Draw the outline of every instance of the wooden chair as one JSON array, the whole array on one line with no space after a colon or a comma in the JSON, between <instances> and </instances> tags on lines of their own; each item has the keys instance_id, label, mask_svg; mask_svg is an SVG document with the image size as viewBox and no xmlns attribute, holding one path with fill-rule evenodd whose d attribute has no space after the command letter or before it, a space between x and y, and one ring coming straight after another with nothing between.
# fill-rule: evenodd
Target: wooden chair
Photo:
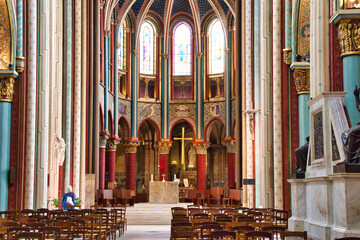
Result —
<instances>
[{"instance_id":1,"label":"wooden chair","mask_svg":"<svg viewBox=\"0 0 360 240\"><path fill-rule=\"evenodd\" d=\"M71 220L71 222L73 225L73 238L76 238L85 239L86 231L86 221L82 219L75 219Z\"/></svg>"},{"instance_id":2,"label":"wooden chair","mask_svg":"<svg viewBox=\"0 0 360 240\"><path fill-rule=\"evenodd\" d=\"M211 233L214 231L218 231L223 230L223 226L222 228L219 224L214 223L212 224L203 224L201 227L200 233L201 239L211 239Z\"/></svg>"},{"instance_id":3,"label":"wooden chair","mask_svg":"<svg viewBox=\"0 0 360 240\"><path fill-rule=\"evenodd\" d=\"M7 239L11 239L15 238L15 235L19 233L21 233L30 232L30 228L26 227L19 226L15 227L11 227L7 228Z\"/></svg>"},{"instance_id":4,"label":"wooden chair","mask_svg":"<svg viewBox=\"0 0 360 240\"><path fill-rule=\"evenodd\" d=\"M289 216L290 215L289 211L283 210L278 210L276 209L274 213L274 218L276 227L277 226L284 226L287 230L288 226L288 222Z\"/></svg>"},{"instance_id":5,"label":"wooden chair","mask_svg":"<svg viewBox=\"0 0 360 240\"><path fill-rule=\"evenodd\" d=\"M17 234L16 233L15 240L43 240L43 235L42 233L30 232L25 232Z\"/></svg>"},{"instance_id":6,"label":"wooden chair","mask_svg":"<svg viewBox=\"0 0 360 240\"><path fill-rule=\"evenodd\" d=\"M171 208L171 209L173 217L175 215L177 215L179 214L187 216L187 209L180 207L175 207Z\"/></svg>"},{"instance_id":7,"label":"wooden chair","mask_svg":"<svg viewBox=\"0 0 360 240\"><path fill-rule=\"evenodd\" d=\"M232 239L236 239L236 233L233 231L227 231L221 230L219 231L215 231L211 232L211 238L212 240L215 239L224 239L224 238L228 239L230 236Z\"/></svg>"},{"instance_id":8,"label":"wooden chair","mask_svg":"<svg viewBox=\"0 0 360 240\"><path fill-rule=\"evenodd\" d=\"M45 225L47 224L40 222L36 222L32 223L29 223L25 225L30 228L30 230L34 231L39 229L39 228L47 226Z\"/></svg>"},{"instance_id":9,"label":"wooden chair","mask_svg":"<svg viewBox=\"0 0 360 240\"><path fill-rule=\"evenodd\" d=\"M196 231L194 231L192 227L186 226L179 226L177 227L172 227L171 232L171 238L169 239L179 239L177 238L186 239L193 239L195 238L197 234Z\"/></svg>"},{"instance_id":10,"label":"wooden chair","mask_svg":"<svg viewBox=\"0 0 360 240\"><path fill-rule=\"evenodd\" d=\"M172 227L185 226L191 226L192 228L192 223L188 222L175 222L171 224Z\"/></svg>"},{"instance_id":11,"label":"wooden chair","mask_svg":"<svg viewBox=\"0 0 360 240\"><path fill-rule=\"evenodd\" d=\"M61 231L60 235L60 239L72 239L73 237L74 226L73 223L69 222L57 222L53 225L55 225L55 227L60 227Z\"/></svg>"},{"instance_id":12,"label":"wooden chair","mask_svg":"<svg viewBox=\"0 0 360 240\"><path fill-rule=\"evenodd\" d=\"M253 232L246 232L245 235L245 239L248 240L250 238L252 240L256 240L254 239L258 240L263 239L261 240L267 239L272 240L273 238L272 233L268 232L255 231Z\"/></svg>"},{"instance_id":13,"label":"wooden chair","mask_svg":"<svg viewBox=\"0 0 360 240\"><path fill-rule=\"evenodd\" d=\"M232 231L235 231L236 233L236 238L239 239L243 239L245 238L245 234L246 232L250 232L255 231L255 228L251 226L234 226L233 228L232 226Z\"/></svg>"},{"instance_id":14,"label":"wooden chair","mask_svg":"<svg viewBox=\"0 0 360 240\"><path fill-rule=\"evenodd\" d=\"M267 232L271 232L273 234L273 238L276 239L277 239L281 236L279 235L282 231L283 232L286 230L285 227L279 226L266 226L261 228L261 231ZM270 224L272 224L271 222Z\"/></svg>"},{"instance_id":15,"label":"wooden chair","mask_svg":"<svg viewBox=\"0 0 360 240\"><path fill-rule=\"evenodd\" d=\"M283 231L285 232L280 232L280 237L282 240L286 240L287 237L299 237L305 240L307 240L307 233L305 230L304 232L298 231Z\"/></svg>"},{"instance_id":16,"label":"wooden chair","mask_svg":"<svg viewBox=\"0 0 360 240\"><path fill-rule=\"evenodd\" d=\"M39 233L40 231L43 235L43 239L45 240L49 239L54 240L58 240L60 239L61 229L58 227L51 227L45 226L47 227L43 227L39 228Z\"/></svg>"},{"instance_id":17,"label":"wooden chair","mask_svg":"<svg viewBox=\"0 0 360 240\"><path fill-rule=\"evenodd\" d=\"M25 209L21 211L20 210L20 215L24 217L25 215L26 217L36 215L36 212L34 210L30 209Z\"/></svg>"}]
</instances>

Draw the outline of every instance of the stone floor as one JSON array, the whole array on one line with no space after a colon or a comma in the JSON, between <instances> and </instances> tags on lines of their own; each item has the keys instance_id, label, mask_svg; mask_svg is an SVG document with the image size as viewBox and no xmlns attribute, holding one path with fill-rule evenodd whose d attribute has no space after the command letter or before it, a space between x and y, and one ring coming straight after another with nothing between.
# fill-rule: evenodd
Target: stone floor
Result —
<instances>
[{"instance_id":1,"label":"stone floor","mask_svg":"<svg viewBox=\"0 0 360 240\"><path fill-rule=\"evenodd\" d=\"M128 225L124 235L122 235L119 239L124 239L143 240L159 240L166 239L168 240L170 237L170 225Z\"/></svg>"}]
</instances>

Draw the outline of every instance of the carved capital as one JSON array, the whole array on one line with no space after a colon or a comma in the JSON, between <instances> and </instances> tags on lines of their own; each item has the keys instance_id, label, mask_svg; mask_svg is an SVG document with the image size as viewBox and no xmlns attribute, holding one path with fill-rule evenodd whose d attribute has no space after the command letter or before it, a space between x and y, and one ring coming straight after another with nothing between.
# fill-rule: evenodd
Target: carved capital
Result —
<instances>
[{"instance_id":1,"label":"carved capital","mask_svg":"<svg viewBox=\"0 0 360 240\"><path fill-rule=\"evenodd\" d=\"M170 54L161 54L164 59L168 59L169 55Z\"/></svg>"},{"instance_id":2,"label":"carved capital","mask_svg":"<svg viewBox=\"0 0 360 240\"><path fill-rule=\"evenodd\" d=\"M10 77L8 77L0 79L0 96L1 94L0 102L11 102L13 101L14 87L14 82L15 82L14 78Z\"/></svg>"},{"instance_id":3,"label":"carved capital","mask_svg":"<svg viewBox=\"0 0 360 240\"><path fill-rule=\"evenodd\" d=\"M296 90L298 95L303 94L309 94L310 92L310 69L296 69L293 73Z\"/></svg>"},{"instance_id":4,"label":"carved capital","mask_svg":"<svg viewBox=\"0 0 360 240\"><path fill-rule=\"evenodd\" d=\"M228 138L224 139L224 144L227 148L227 153L236 153L236 141L231 138Z\"/></svg>"},{"instance_id":5,"label":"carved capital","mask_svg":"<svg viewBox=\"0 0 360 240\"><path fill-rule=\"evenodd\" d=\"M110 35L110 31L108 30L104 30L104 35L105 37L109 37Z\"/></svg>"},{"instance_id":6,"label":"carved capital","mask_svg":"<svg viewBox=\"0 0 360 240\"><path fill-rule=\"evenodd\" d=\"M102 132L100 133L99 142L99 147L102 148L106 148L107 142L108 138L109 140L109 136L108 132L104 131L106 132Z\"/></svg>"},{"instance_id":7,"label":"carved capital","mask_svg":"<svg viewBox=\"0 0 360 240\"><path fill-rule=\"evenodd\" d=\"M194 149L195 147L196 153L196 154L201 155L206 155L207 153L207 148L208 148L210 144L206 142L196 142L194 143L193 144Z\"/></svg>"},{"instance_id":8,"label":"carved capital","mask_svg":"<svg viewBox=\"0 0 360 240\"><path fill-rule=\"evenodd\" d=\"M137 147L140 146L140 141L128 141L124 143L125 153L136 153L137 151Z\"/></svg>"},{"instance_id":9,"label":"carved capital","mask_svg":"<svg viewBox=\"0 0 360 240\"><path fill-rule=\"evenodd\" d=\"M140 52L137 50L133 50L134 55L137 56L138 56Z\"/></svg>"},{"instance_id":10,"label":"carved capital","mask_svg":"<svg viewBox=\"0 0 360 240\"><path fill-rule=\"evenodd\" d=\"M18 73L22 73L24 71L25 63L25 59L26 58L22 57L18 56L20 57L16 57L16 70Z\"/></svg>"},{"instance_id":11,"label":"carved capital","mask_svg":"<svg viewBox=\"0 0 360 240\"><path fill-rule=\"evenodd\" d=\"M199 58L203 57L202 56L202 53L200 52L198 53L196 53L196 57Z\"/></svg>"},{"instance_id":12,"label":"carved capital","mask_svg":"<svg viewBox=\"0 0 360 240\"><path fill-rule=\"evenodd\" d=\"M163 142L164 141L158 143L159 154L166 155L168 155L171 147L172 146L172 142L169 141Z\"/></svg>"},{"instance_id":13,"label":"carved capital","mask_svg":"<svg viewBox=\"0 0 360 240\"><path fill-rule=\"evenodd\" d=\"M291 61L292 49L290 48L286 49L283 49L283 56L285 64L290 65L291 63Z\"/></svg>"},{"instance_id":14,"label":"carved capital","mask_svg":"<svg viewBox=\"0 0 360 240\"><path fill-rule=\"evenodd\" d=\"M339 21L338 27L339 31L339 41L341 49L341 55L342 57L352 55L359 55L360 53L360 22L358 21L346 19L344 20Z\"/></svg>"},{"instance_id":15,"label":"carved capital","mask_svg":"<svg viewBox=\"0 0 360 240\"><path fill-rule=\"evenodd\" d=\"M116 151L117 146L119 143L119 139L117 138L113 138L115 137L111 138L107 140L106 149L108 151Z\"/></svg>"}]
</instances>

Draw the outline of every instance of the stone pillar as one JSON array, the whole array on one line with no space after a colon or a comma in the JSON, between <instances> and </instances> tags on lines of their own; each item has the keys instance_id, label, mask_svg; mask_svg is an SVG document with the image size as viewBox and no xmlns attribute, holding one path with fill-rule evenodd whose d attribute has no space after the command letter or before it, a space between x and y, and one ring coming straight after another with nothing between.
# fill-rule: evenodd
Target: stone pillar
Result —
<instances>
[{"instance_id":1,"label":"stone pillar","mask_svg":"<svg viewBox=\"0 0 360 240\"><path fill-rule=\"evenodd\" d=\"M196 151L197 171L197 190L200 191L204 191L206 188L206 180L207 172L206 174L207 166L207 149L209 146L209 144L205 142L196 142L193 144Z\"/></svg>"},{"instance_id":2,"label":"stone pillar","mask_svg":"<svg viewBox=\"0 0 360 240\"><path fill-rule=\"evenodd\" d=\"M135 191L136 189L136 157L137 147L141 145L139 141L130 141L125 143L124 142L125 151L126 171L126 188Z\"/></svg>"},{"instance_id":3,"label":"stone pillar","mask_svg":"<svg viewBox=\"0 0 360 240\"><path fill-rule=\"evenodd\" d=\"M106 147L108 136L107 134L103 133L100 134L99 151L99 189L104 189L105 187L105 165Z\"/></svg>"},{"instance_id":4,"label":"stone pillar","mask_svg":"<svg viewBox=\"0 0 360 240\"><path fill-rule=\"evenodd\" d=\"M281 110L282 102L282 73L281 69L282 65L282 59L281 38L282 34L281 23L281 18L282 4L281 0L274 0L272 12L273 12L273 110L274 114L273 117L274 147L273 145L274 153L274 207L277 209L283 209L284 207L283 171L282 148L282 108Z\"/></svg>"},{"instance_id":5,"label":"stone pillar","mask_svg":"<svg viewBox=\"0 0 360 240\"><path fill-rule=\"evenodd\" d=\"M353 93L356 85L360 88L360 45L359 41L354 38L358 38L359 26L360 20L354 20L350 19L346 18L341 20L336 24L338 24L339 34L339 40L341 48L341 56L343 60L343 77L344 91L348 93L345 97L345 105L347 108L352 126L354 126L358 122L360 122L360 115L357 109L355 98Z\"/></svg>"},{"instance_id":6,"label":"stone pillar","mask_svg":"<svg viewBox=\"0 0 360 240\"><path fill-rule=\"evenodd\" d=\"M225 141L225 145L227 148L228 174L228 189L234 188L235 186L236 179L235 178L236 169L235 165L236 157L236 142L231 140L227 141Z\"/></svg>"},{"instance_id":7,"label":"stone pillar","mask_svg":"<svg viewBox=\"0 0 360 240\"><path fill-rule=\"evenodd\" d=\"M159 180L160 182L163 178L162 175L165 174L165 181L169 181L169 152L172 145L172 142L168 141L162 141L160 142L159 143Z\"/></svg>"},{"instance_id":8,"label":"stone pillar","mask_svg":"<svg viewBox=\"0 0 360 240\"><path fill-rule=\"evenodd\" d=\"M14 91L14 83L17 76L15 71L6 71L0 71L1 73L8 72L7 77L1 77L0 82L0 157L1 155L0 162L0 211L4 211L8 210L8 190L9 184L8 180L10 167L10 147L11 125L11 108Z\"/></svg>"},{"instance_id":9,"label":"stone pillar","mask_svg":"<svg viewBox=\"0 0 360 240\"><path fill-rule=\"evenodd\" d=\"M24 196L24 209L34 209L34 194L35 162L36 124L36 109L37 75L37 58L38 54L37 50L38 42L37 36L38 28L38 24L37 20L38 16L37 7L37 0L29 0L26 5L28 10L27 17L27 40L30 44L27 49L27 74L26 72L27 82L26 117L26 138L25 169Z\"/></svg>"},{"instance_id":10,"label":"stone pillar","mask_svg":"<svg viewBox=\"0 0 360 240\"><path fill-rule=\"evenodd\" d=\"M112 138L107 141L106 152L106 170L108 173L109 174L108 189L114 189L116 186L115 176L116 164L116 149L118 142L118 140L114 138Z\"/></svg>"},{"instance_id":11,"label":"stone pillar","mask_svg":"<svg viewBox=\"0 0 360 240\"><path fill-rule=\"evenodd\" d=\"M299 146L305 145L306 141L306 137L310 136L310 115L309 108L307 104L310 100L310 70L307 66L307 68L296 68L296 69L293 74L294 75L294 79L296 90L298 95L299 115Z\"/></svg>"},{"instance_id":12,"label":"stone pillar","mask_svg":"<svg viewBox=\"0 0 360 240\"><path fill-rule=\"evenodd\" d=\"M291 197L292 215L290 219L289 220L289 230L294 231L304 231L304 222L306 218L306 184L304 180L305 179L289 179L288 181L291 185Z\"/></svg>"}]
</instances>

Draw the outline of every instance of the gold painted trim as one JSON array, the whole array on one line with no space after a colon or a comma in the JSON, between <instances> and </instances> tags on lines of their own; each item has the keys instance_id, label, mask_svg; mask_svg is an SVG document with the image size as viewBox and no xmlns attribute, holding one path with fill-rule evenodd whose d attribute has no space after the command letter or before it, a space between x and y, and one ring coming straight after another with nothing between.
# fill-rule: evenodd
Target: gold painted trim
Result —
<instances>
[{"instance_id":1,"label":"gold painted trim","mask_svg":"<svg viewBox=\"0 0 360 240\"><path fill-rule=\"evenodd\" d=\"M352 51L348 52L341 54L341 57L343 57L355 55L360 55L360 51Z\"/></svg>"}]
</instances>

